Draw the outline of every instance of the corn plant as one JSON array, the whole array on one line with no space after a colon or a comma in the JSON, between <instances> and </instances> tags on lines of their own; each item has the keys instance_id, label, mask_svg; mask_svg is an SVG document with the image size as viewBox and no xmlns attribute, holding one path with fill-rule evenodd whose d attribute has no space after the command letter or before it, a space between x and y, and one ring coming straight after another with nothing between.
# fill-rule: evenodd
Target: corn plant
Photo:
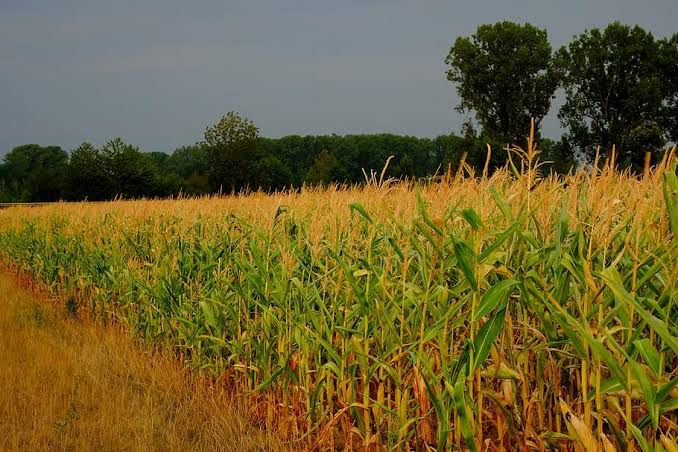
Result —
<instances>
[{"instance_id":1,"label":"corn plant","mask_svg":"<svg viewBox=\"0 0 678 452\"><path fill-rule=\"evenodd\" d=\"M512 450L518 444L534 449L565 448L576 450L675 450L678 433L678 330L677 326L678 188L674 150L641 177L616 170L613 159L593 170L562 177L542 175L536 145L531 139L527 149L511 148L509 166L491 176L476 177L464 164L457 175L423 183L376 180L361 187L304 188L296 192L164 201L119 201L103 204L60 204L39 208L16 208L0 211L0 257L73 302L82 316L122 323L144 340L173 349L197 371L211 373L249 400L254 416L285 438L319 448L482 449Z\"/></svg>"}]
</instances>

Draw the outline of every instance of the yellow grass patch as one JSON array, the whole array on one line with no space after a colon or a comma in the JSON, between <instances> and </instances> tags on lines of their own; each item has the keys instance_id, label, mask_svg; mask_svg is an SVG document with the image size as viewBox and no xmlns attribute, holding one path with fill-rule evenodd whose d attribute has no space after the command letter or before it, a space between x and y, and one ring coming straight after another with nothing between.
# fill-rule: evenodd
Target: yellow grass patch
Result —
<instances>
[{"instance_id":1,"label":"yellow grass patch","mask_svg":"<svg viewBox=\"0 0 678 452\"><path fill-rule=\"evenodd\" d=\"M224 391L212 389L193 378L182 369L175 358L140 347L127 334L114 327L103 328L67 318L62 309L18 287L11 276L0 273L0 449L5 450L248 450L279 450L280 446L273 438L247 424L247 417Z\"/></svg>"}]
</instances>

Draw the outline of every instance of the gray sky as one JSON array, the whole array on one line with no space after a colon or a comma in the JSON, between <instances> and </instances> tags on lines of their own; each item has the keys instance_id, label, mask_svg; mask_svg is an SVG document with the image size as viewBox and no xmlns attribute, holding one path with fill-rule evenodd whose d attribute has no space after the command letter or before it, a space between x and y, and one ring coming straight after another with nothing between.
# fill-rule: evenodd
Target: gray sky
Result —
<instances>
[{"instance_id":1,"label":"gray sky","mask_svg":"<svg viewBox=\"0 0 678 452\"><path fill-rule=\"evenodd\" d=\"M478 0L459 2L436 0L276 0L152 1L130 0L0 0L0 154L23 143L55 144L70 149L87 140L99 145L116 135L147 150L169 150L198 141L204 128L230 110L237 110L256 122L264 136L275 137L290 134L309 134L390 132L428 137L459 130L465 118L454 110L457 100L453 85L445 79L444 59L455 37L472 33L479 24L502 20L527 21L547 29L554 48L588 28L603 27L613 20L640 25L661 37L678 31L678 0L566 0ZM559 137L560 131L554 112L545 124L545 135Z\"/></svg>"}]
</instances>

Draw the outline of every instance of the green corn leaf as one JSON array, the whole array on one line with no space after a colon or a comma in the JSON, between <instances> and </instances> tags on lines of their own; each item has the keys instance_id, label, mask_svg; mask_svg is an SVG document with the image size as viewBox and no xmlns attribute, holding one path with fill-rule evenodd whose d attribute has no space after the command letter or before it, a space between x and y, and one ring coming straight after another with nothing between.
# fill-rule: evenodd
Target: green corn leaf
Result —
<instances>
[{"instance_id":1,"label":"green corn leaf","mask_svg":"<svg viewBox=\"0 0 678 452\"><path fill-rule=\"evenodd\" d=\"M663 182L663 190L669 218L670 229L674 238L678 238L678 176L676 176L675 167L674 164L674 169L664 173Z\"/></svg>"},{"instance_id":2,"label":"green corn leaf","mask_svg":"<svg viewBox=\"0 0 678 452\"><path fill-rule=\"evenodd\" d=\"M211 328L216 328L217 326L217 322L214 313L212 309L208 304L207 302L203 301L202 300L199 304L202 310L206 320L208 324Z\"/></svg>"},{"instance_id":3,"label":"green corn leaf","mask_svg":"<svg viewBox=\"0 0 678 452\"><path fill-rule=\"evenodd\" d=\"M437 416L441 423L438 426L437 450L440 451L445 450L449 428L449 416L447 408L443 400L442 394L440 394L438 388L440 384L431 384L427 375L434 375L434 374L427 363L429 359L425 356L420 356L418 360L422 365L426 372L421 372L421 375L426 387L427 392L432 403Z\"/></svg>"},{"instance_id":4,"label":"green corn leaf","mask_svg":"<svg viewBox=\"0 0 678 452\"><path fill-rule=\"evenodd\" d=\"M600 391L602 395L615 392L622 391L626 388L620 384L616 377L610 377L603 381L600 385ZM596 395L596 389L592 388L589 392L588 396L588 400L593 400Z\"/></svg>"},{"instance_id":5,"label":"green corn leaf","mask_svg":"<svg viewBox=\"0 0 678 452\"><path fill-rule=\"evenodd\" d=\"M553 445L560 445L558 444L564 441L568 442L574 442L574 438L564 433L548 431L541 434L540 437L548 442Z\"/></svg>"},{"instance_id":6,"label":"green corn leaf","mask_svg":"<svg viewBox=\"0 0 678 452\"><path fill-rule=\"evenodd\" d=\"M273 384L280 374L284 373L288 369L289 361L292 355L291 353L285 361L285 365L281 366L276 370L265 380L252 391L256 393L263 391L268 388Z\"/></svg>"},{"instance_id":7,"label":"green corn leaf","mask_svg":"<svg viewBox=\"0 0 678 452\"><path fill-rule=\"evenodd\" d=\"M634 437L638 443L640 447L643 452L650 452L652 451L644 437L642 432L637 426L633 424L632 420L627 417L624 412L620 410L619 412L628 424L631 431Z\"/></svg>"},{"instance_id":8,"label":"green corn leaf","mask_svg":"<svg viewBox=\"0 0 678 452\"><path fill-rule=\"evenodd\" d=\"M449 381L454 384L464 372L469 359L470 342L466 342L458 359L453 360L452 364L450 367L450 376Z\"/></svg>"},{"instance_id":9,"label":"green corn leaf","mask_svg":"<svg viewBox=\"0 0 678 452\"><path fill-rule=\"evenodd\" d=\"M628 384L626 374L622 369L618 361L603 344L601 341L593 337L587 328L581 327L579 331L591 349L594 355L608 366L611 372L625 388ZM612 336L608 334L605 338L606 342L613 344L617 349L621 348Z\"/></svg>"},{"instance_id":10,"label":"green corn leaf","mask_svg":"<svg viewBox=\"0 0 678 452\"><path fill-rule=\"evenodd\" d=\"M513 221L513 215L510 207L506 201L497 191L495 187L491 187L490 192L495 202L501 211L505 219L509 221Z\"/></svg>"},{"instance_id":11,"label":"green corn leaf","mask_svg":"<svg viewBox=\"0 0 678 452\"><path fill-rule=\"evenodd\" d=\"M473 341L474 353L474 360L471 364L471 373L480 367L484 363L495 340L503 328L506 309L503 309L498 312L480 328Z\"/></svg>"},{"instance_id":12,"label":"green corn leaf","mask_svg":"<svg viewBox=\"0 0 678 452\"><path fill-rule=\"evenodd\" d=\"M678 376L675 376L667 383L660 387L657 393L657 402L663 402L673 389L678 386ZM678 399L674 399L677 401L678 403Z\"/></svg>"},{"instance_id":13,"label":"green corn leaf","mask_svg":"<svg viewBox=\"0 0 678 452\"><path fill-rule=\"evenodd\" d=\"M370 223L374 223L367 211L360 203L356 202L349 204L350 209L355 211L357 212L365 219Z\"/></svg>"},{"instance_id":14,"label":"green corn leaf","mask_svg":"<svg viewBox=\"0 0 678 452\"><path fill-rule=\"evenodd\" d=\"M618 362L601 341L593 337L586 323L580 323L565 310L561 307L555 305L549 301L545 300L546 305L554 316L560 318L560 324L563 328L582 358L589 359L581 346L585 342L594 354L599 359L607 364L613 374L622 385L626 386L627 379L625 374ZM609 342L614 342L614 338L608 335L606 338Z\"/></svg>"},{"instance_id":15,"label":"green corn leaf","mask_svg":"<svg viewBox=\"0 0 678 452\"><path fill-rule=\"evenodd\" d=\"M396 241L396 240L391 237L388 237L388 241L400 259L400 260L404 260L404 255L402 250Z\"/></svg>"},{"instance_id":16,"label":"green corn leaf","mask_svg":"<svg viewBox=\"0 0 678 452\"><path fill-rule=\"evenodd\" d=\"M638 382L644 397L651 420L653 429L657 430L658 422L658 418L659 414L655 407L656 390L650 381L643 368L637 363L633 361L628 361L632 371Z\"/></svg>"},{"instance_id":17,"label":"green corn leaf","mask_svg":"<svg viewBox=\"0 0 678 452\"><path fill-rule=\"evenodd\" d=\"M452 389L448 383L446 383L446 388L452 393L456 411L460 421L462 434L465 440L467 446L471 452L477 452L478 449L475 440L472 411L467 404L465 398L465 385L464 387L465 377L458 380Z\"/></svg>"},{"instance_id":18,"label":"green corn leaf","mask_svg":"<svg viewBox=\"0 0 678 452\"><path fill-rule=\"evenodd\" d=\"M343 271L349 283L349 284L360 303L360 304L364 309L368 309L368 304L364 292L361 288L352 271L344 261L344 260L337 255L336 254L335 258L339 264Z\"/></svg>"},{"instance_id":19,"label":"green corn leaf","mask_svg":"<svg viewBox=\"0 0 678 452\"><path fill-rule=\"evenodd\" d=\"M496 237L494 242L482 250L478 257L478 261L482 263L507 239L513 235L519 223L515 222L505 230L498 235Z\"/></svg>"},{"instance_id":20,"label":"green corn leaf","mask_svg":"<svg viewBox=\"0 0 678 452\"><path fill-rule=\"evenodd\" d=\"M477 291L477 282L473 268L474 256L473 252L465 242L455 240L454 245L454 250L459 264L466 279L473 290Z\"/></svg>"},{"instance_id":21,"label":"green corn leaf","mask_svg":"<svg viewBox=\"0 0 678 452\"><path fill-rule=\"evenodd\" d=\"M425 227L425 225L419 221L414 221L417 228L433 247L437 250L438 253L441 253L442 251L439 244L439 241L434 238L429 228Z\"/></svg>"},{"instance_id":22,"label":"green corn leaf","mask_svg":"<svg viewBox=\"0 0 678 452\"><path fill-rule=\"evenodd\" d=\"M426 224L439 235L442 236L444 231L434 223L431 219L426 208L426 204L423 199L419 190L418 189L416 193L417 199L417 205L420 213L425 223Z\"/></svg>"},{"instance_id":23,"label":"green corn leaf","mask_svg":"<svg viewBox=\"0 0 678 452\"><path fill-rule=\"evenodd\" d=\"M479 230L482 226L482 222L479 216L473 208L467 208L462 211L462 216L469 224L473 230Z\"/></svg>"},{"instance_id":24,"label":"green corn leaf","mask_svg":"<svg viewBox=\"0 0 678 452\"><path fill-rule=\"evenodd\" d=\"M569 219L567 198L563 198L560 211L560 214L557 227L557 245L559 249L568 234Z\"/></svg>"},{"instance_id":25,"label":"green corn leaf","mask_svg":"<svg viewBox=\"0 0 678 452\"><path fill-rule=\"evenodd\" d=\"M325 340L321 338L318 334L311 330L310 328L306 327L306 329L325 350L328 354L331 360L330 362L336 364L341 362L342 360L339 354L332 345Z\"/></svg>"},{"instance_id":26,"label":"green corn leaf","mask_svg":"<svg viewBox=\"0 0 678 452\"><path fill-rule=\"evenodd\" d=\"M648 367L653 371L654 375L658 377L661 372L660 363L660 358L659 354L652 344L652 340L645 338L647 339L640 339L633 342L635 348L643 358Z\"/></svg>"},{"instance_id":27,"label":"green corn leaf","mask_svg":"<svg viewBox=\"0 0 678 452\"><path fill-rule=\"evenodd\" d=\"M518 285L518 281L511 279L506 279L495 284L483 295L473 318L472 321L476 321L478 320L490 312L497 306L505 301L510 294L510 289Z\"/></svg>"},{"instance_id":28,"label":"green corn leaf","mask_svg":"<svg viewBox=\"0 0 678 452\"><path fill-rule=\"evenodd\" d=\"M658 415L662 416L667 413L678 409L678 398L672 399L658 404ZM651 416L647 414L636 423L637 428L643 429L650 425L652 421ZM659 402L659 397L657 397L657 401Z\"/></svg>"},{"instance_id":29,"label":"green corn leaf","mask_svg":"<svg viewBox=\"0 0 678 452\"><path fill-rule=\"evenodd\" d=\"M614 294L616 299L621 302L632 305L635 311L661 338L669 348L678 354L678 339L670 333L665 322L656 317L646 310L632 295L628 293L624 287L619 274L614 268L611 267L600 273L607 286L611 289Z\"/></svg>"}]
</instances>

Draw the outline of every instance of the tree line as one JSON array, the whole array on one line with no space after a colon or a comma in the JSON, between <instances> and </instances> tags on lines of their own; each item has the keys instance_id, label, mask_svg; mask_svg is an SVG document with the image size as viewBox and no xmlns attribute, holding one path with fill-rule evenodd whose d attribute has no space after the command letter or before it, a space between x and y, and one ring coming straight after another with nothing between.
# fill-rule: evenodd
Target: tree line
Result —
<instances>
[{"instance_id":1,"label":"tree line","mask_svg":"<svg viewBox=\"0 0 678 452\"><path fill-rule=\"evenodd\" d=\"M463 157L470 166L483 169L486 158L486 141L478 137L442 136L432 139L386 134L364 135L287 136L278 139L258 137L246 144L241 142L238 149L221 154L222 148L197 144L176 149L172 154L160 152L146 152L117 138L98 148L85 142L69 154L57 146L22 145L13 149L0 167L0 202L28 202L70 200L106 200L116 198L167 197L181 194L194 196L215 193L230 193L247 189L282 190L287 188L338 182L350 184L365 182L364 171L381 170L389 157L393 156L388 167L388 176L400 178L422 178L449 170L456 171ZM490 171L506 162L501 152L493 152L489 167ZM548 153L559 152L559 143L544 139L543 145Z\"/></svg>"},{"instance_id":2,"label":"tree line","mask_svg":"<svg viewBox=\"0 0 678 452\"><path fill-rule=\"evenodd\" d=\"M380 170L391 155L388 176L400 178L422 178L447 170L455 171L462 161L481 171L486 165L486 143L493 147L488 170L503 166L507 154L499 150L510 144L524 145L533 118L544 160L549 171L565 172L599 154L603 159L614 148L621 165L640 170L647 151L655 161L667 143L678 141L678 34L660 40L638 26L632 27L616 22L602 30L592 29L574 37L572 41L554 52L544 30L529 24L499 23L479 26L472 36L457 38L446 57L447 77L454 84L461 100L456 109L470 116L459 133L427 138L382 134L362 135L288 136L276 139L261 137L255 123L232 111L205 130L203 141L168 152L146 152L117 138L98 148L87 142L68 153L58 146L22 145L11 150L0 165L0 202L131 198L235 192L245 189L277 190L309 184L359 183L365 180L364 171ZM558 115L565 132L558 141L540 137L540 126L559 88L566 97Z\"/></svg>"}]
</instances>

